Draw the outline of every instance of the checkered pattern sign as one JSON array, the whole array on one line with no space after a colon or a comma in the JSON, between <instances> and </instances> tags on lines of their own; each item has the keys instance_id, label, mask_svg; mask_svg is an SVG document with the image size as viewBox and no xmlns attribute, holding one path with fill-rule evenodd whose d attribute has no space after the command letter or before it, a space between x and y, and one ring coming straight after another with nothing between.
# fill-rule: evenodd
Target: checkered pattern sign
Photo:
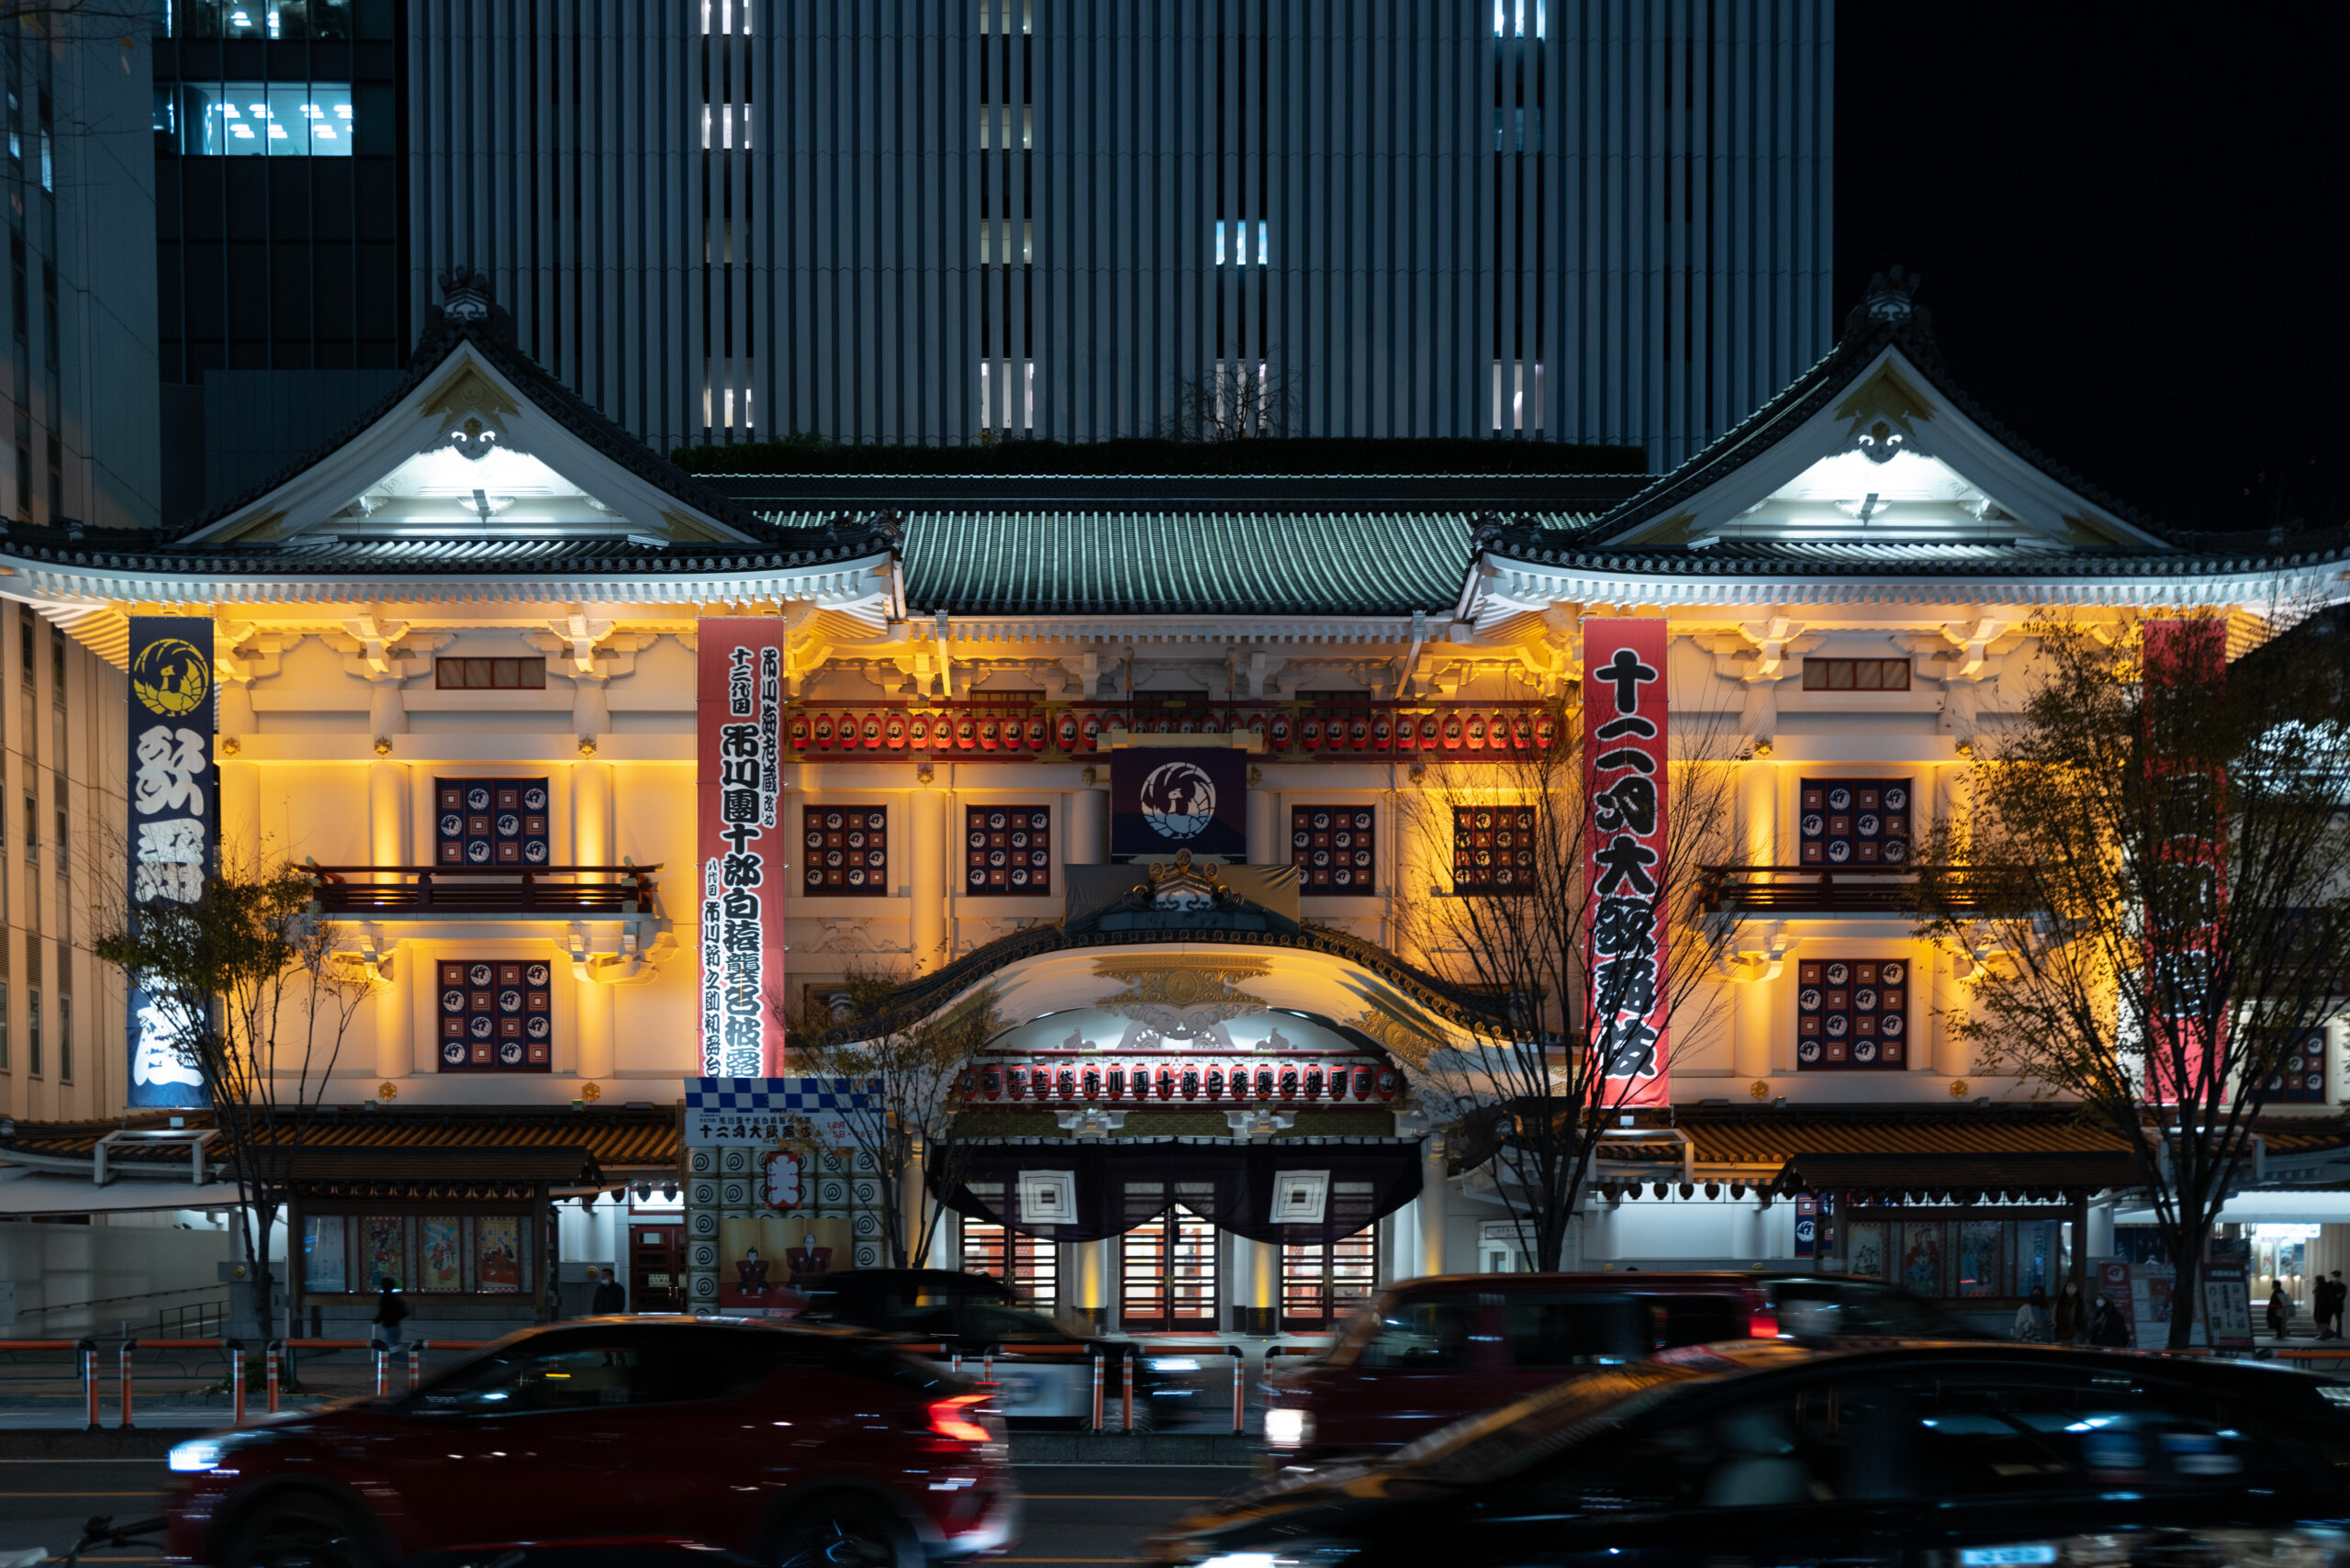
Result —
<instances>
[{"instance_id":1,"label":"checkered pattern sign","mask_svg":"<svg viewBox=\"0 0 2350 1568\"><path fill-rule=\"evenodd\" d=\"M478 868L542 867L550 864L549 788L545 778L443 779L436 779L438 865Z\"/></svg>"},{"instance_id":2,"label":"checkered pattern sign","mask_svg":"<svg viewBox=\"0 0 2350 1568\"><path fill-rule=\"evenodd\" d=\"M1805 779L1800 781L1799 856L1804 867L1842 868L1906 867L1909 859L1912 795L1910 781L1905 778Z\"/></svg>"},{"instance_id":3,"label":"checkered pattern sign","mask_svg":"<svg viewBox=\"0 0 2350 1568\"><path fill-rule=\"evenodd\" d=\"M804 806L802 880L809 894L884 897L889 890L887 813L881 806Z\"/></svg>"},{"instance_id":4,"label":"checkered pattern sign","mask_svg":"<svg viewBox=\"0 0 2350 1568\"><path fill-rule=\"evenodd\" d=\"M1908 1065L1907 1042L1908 961L1824 959L1799 962L1797 982L1797 1054L1799 1070L1815 1070L1902 1069Z\"/></svg>"},{"instance_id":5,"label":"checkered pattern sign","mask_svg":"<svg viewBox=\"0 0 2350 1568\"><path fill-rule=\"evenodd\" d=\"M967 807L966 859L967 891L974 895L1010 896L1047 895L1051 890L1049 809L1042 805L989 805Z\"/></svg>"},{"instance_id":6,"label":"checkered pattern sign","mask_svg":"<svg viewBox=\"0 0 2350 1568\"><path fill-rule=\"evenodd\" d=\"M1324 892L1369 894L1374 891L1374 812L1369 805L1342 806L1292 806L1292 864L1298 870L1303 889Z\"/></svg>"},{"instance_id":7,"label":"checkered pattern sign","mask_svg":"<svg viewBox=\"0 0 2350 1568\"><path fill-rule=\"evenodd\" d=\"M442 962L439 966L439 1068L445 1072L551 1072L552 1064L552 965L542 959L477 959Z\"/></svg>"}]
</instances>

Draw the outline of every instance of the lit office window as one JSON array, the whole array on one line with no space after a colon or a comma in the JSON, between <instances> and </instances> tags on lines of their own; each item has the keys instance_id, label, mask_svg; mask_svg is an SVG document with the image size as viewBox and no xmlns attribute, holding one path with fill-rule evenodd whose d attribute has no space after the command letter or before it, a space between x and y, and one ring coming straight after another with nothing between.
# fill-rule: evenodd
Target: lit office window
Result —
<instances>
[{"instance_id":1,"label":"lit office window","mask_svg":"<svg viewBox=\"0 0 2350 1568\"><path fill-rule=\"evenodd\" d=\"M164 36L178 38L218 38L280 39L348 39L351 36L351 0L163 0L158 6Z\"/></svg>"},{"instance_id":2,"label":"lit office window","mask_svg":"<svg viewBox=\"0 0 2350 1568\"><path fill-rule=\"evenodd\" d=\"M1250 220L1219 220L1214 223L1214 252L1215 265L1246 265L1250 263ZM1254 222L1254 262L1260 265L1266 264L1268 257L1268 224L1260 219ZM1227 245L1227 227L1230 232Z\"/></svg>"},{"instance_id":3,"label":"lit office window","mask_svg":"<svg viewBox=\"0 0 2350 1568\"><path fill-rule=\"evenodd\" d=\"M355 115L349 83L286 84L183 84L176 128L182 154L196 156L347 156L352 153Z\"/></svg>"}]
</instances>

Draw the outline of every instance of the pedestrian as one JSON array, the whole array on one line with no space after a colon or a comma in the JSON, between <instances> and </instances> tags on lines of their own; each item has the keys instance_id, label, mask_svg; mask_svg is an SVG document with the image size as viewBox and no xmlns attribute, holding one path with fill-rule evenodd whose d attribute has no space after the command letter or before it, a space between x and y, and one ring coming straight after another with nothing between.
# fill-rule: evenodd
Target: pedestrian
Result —
<instances>
[{"instance_id":1,"label":"pedestrian","mask_svg":"<svg viewBox=\"0 0 2350 1568\"><path fill-rule=\"evenodd\" d=\"M602 1271L591 1267L589 1271L591 1278L600 1278L594 1290L591 1304L591 1314L600 1316L626 1314L627 1310L627 1292L617 1279L617 1271Z\"/></svg>"},{"instance_id":2,"label":"pedestrian","mask_svg":"<svg viewBox=\"0 0 2350 1568\"><path fill-rule=\"evenodd\" d=\"M393 1279L384 1275L379 1281L379 1298L374 1318L373 1344L386 1349L397 1349L400 1342L400 1326L408 1315L408 1310Z\"/></svg>"},{"instance_id":3,"label":"pedestrian","mask_svg":"<svg viewBox=\"0 0 2350 1568\"><path fill-rule=\"evenodd\" d=\"M2112 1303L2103 1293L2099 1293L2095 1300L2088 1325L2088 1341L2091 1346L2105 1348L2129 1348L2131 1341L2129 1327Z\"/></svg>"},{"instance_id":4,"label":"pedestrian","mask_svg":"<svg viewBox=\"0 0 2350 1568\"><path fill-rule=\"evenodd\" d=\"M2266 1305L2266 1317L2271 1338L2281 1340L2288 1337L2289 1323L2295 1305L2284 1291L2281 1280L2276 1280L2272 1285L2272 1294Z\"/></svg>"},{"instance_id":5,"label":"pedestrian","mask_svg":"<svg viewBox=\"0 0 2350 1568\"><path fill-rule=\"evenodd\" d=\"M2048 1343L2051 1332L2050 1304L2043 1287L2035 1284L2025 1301L2020 1305L2014 1321L2012 1334L2016 1340L2026 1343Z\"/></svg>"},{"instance_id":6,"label":"pedestrian","mask_svg":"<svg viewBox=\"0 0 2350 1568\"><path fill-rule=\"evenodd\" d=\"M2053 1314L2053 1339L2056 1344L2068 1345L2078 1343L2086 1327L2079 1285L2076 1282L2067 1279L2057 1299Z\"/></svg>"},{"instance_id":7,"label":"pedestrian","mask_svg":"<svg viewBox=\"0 0 2350 1568\"><path fill-rule=\"evenodd\" d=\"M2345 1299L2350 1299L2350 1283L2344 1283L2342 1271L2337 1270L2333 1272L2330 1282L2331 1300L2331 1337L2339 1339L2344 1335L2343 1325Z\"/></svg>"},{"instance_id":8,"label":"pedestrian","mask_svg":"<svg viewBox=\"0 0 2350 1568\"><path fill-rule=\"evenodd\" d=\"M2313 1320L2313 1334L2320 1338L2327 1338L2333 1311L2333 1282L2322 1273L2314 1276L2311 1286Z\"/></svg>"}]
</instances>

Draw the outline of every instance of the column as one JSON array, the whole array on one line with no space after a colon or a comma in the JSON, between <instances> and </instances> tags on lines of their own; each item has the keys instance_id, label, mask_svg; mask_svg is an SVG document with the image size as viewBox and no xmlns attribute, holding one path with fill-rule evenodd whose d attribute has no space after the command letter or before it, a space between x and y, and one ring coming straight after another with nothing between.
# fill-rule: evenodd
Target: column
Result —
<instances>
[{"instance_id":1,"label":"column","mask_svg":"<svg viewBox=\"0 0 2350 1568\"><path fill-rule=\"evenodd\" d=\"M1247 834L1247 856L1248 863L1254 865L1287 864L1289 859L1284 840L1278 831L1278 795L1276 791L1253 784L1248 793Z\"/></svg>"},{"instance_id":2,"label":"column","mask_svg":"<svg viewBox=\"0 0 2350 1568\"><path fill-rule=\"evenodd\" d=\"M1070 794L1066 861L1073 865L1094 865L1106 863L1108 853L1108 798L1105 790L1092 786L1082 786Z\"/></svg>"},{"instance_id":3,"label":"column","mask_svg":"<svg viewBox=\"0 0 2350 1568\"><path fill-rule=\"evenodd\" d=\"M572 861L579 865L606 865L614 864L614 823L612 767L607 763L582 761L570 767Z\"/></svg>"},{"instance_id":4,"label":"column","mask_svg":"<svg viewBox=\"0 0 2350 1568\"><path fill-rule=\"evenodd\" d=\"M914 964L918 973L931 973L947 962L947 868L944 795L939 791L919 788L906 795L904 808L910 819L907 841L911 847L911 890L910 937Z\"/></svg>"},{"instance_id":5,"label":"column","mask_svg":"<svg viewBox=\"0 0 2350 1568\"><path fill-rule=\"evenodd\" d=\"M1446 1222L1445 1208L1449 1186L1441 1137L1432 1133L1421 1141L1422 1186L1419 1197L1420 1274L1432 1275L1446 1273L1445 1241Z\"/></svg>"},{"instance_id":6,"label":"column","mask_svg":"<svg viewBox=\"0 0 2350 1568\"><path fill-rule=\"evenodd\" d=\"M397 946L384 963L389 973L375 985L375 1070L380 1079L397 1081L411 1075L415 1070L412 993L416 988L416 977L409 971L423 962L415 952L400 952Z\"/></svg>"},{"instance_id":7,"label":"column","mask_svg":"<svg viewBox=\"0 0 2350 1568\"><path fill-rule=\"evenodd\" d=\"M1933 988L1943 994L1945 1010L1932 1019L1934 1072L1953 1079L1968 1077L1973 1068L1973 1047L1951 1025L1964 1020L1970 997L1968 985L1955 972L1956 961L1950 957L1930 949Z\"/></svg>"},{"instance_id":8,"label":"column","mask_svg":"<svg viewBox=\"0 0 2350 1568\"><path fill-rule=\"evenodd\" d=\"M907 1159L900 1176L901 1234L907 1252L905 1267L919 1269L933 1266L923 1249L926 1193L923 1174L924 1143L918 1137L910 1140Z\"/></svg>"},{"instance_id":9,"label":"column","mask_svg":"<svg viewBox=\"0 0 2350 1568\"><path fill-rule=\"evenodd\" d=\"M407 733L408 725L400 682L397 677L372 681L370 685L370 726L372 736L384 737Z\"/></svg>"},{"instance_id":10,"label":"column","mask_svg":"<svg viewBox=\"0 0 2350 1568\"><path fill-rule=\"evenodd\" d=\"M591 979L575 979L576 1041L575 1072L582 1081L610 1078L615 1070L616 1052L613 987ZM574 964L575 977L580 976L588 966Z\"/></svg>"},{"instance_id":11,"label":"column","mask_svg":"<svg viewBox=\"0 0 2350 1568\"><path fill-rule=\"evenodd\" d=\"M1735 1037L1735 1070L1739 1078L1751 1081L1769 1080L1774 1065L1773 1032L1774 991L1773 982L1757 978L1734 986L1738 1009Z\"/></svg>"},{"instance_id":12,"label":"column","mask_svg":"<svg viewBox=\"0 0 2350 1568\"><path fill-rule=\"evenodd\" d=\"M1248 1335L1272 1336L1279 1332L1280 1250L1277 1245L1234 1236L1235 1293L1234 1330Z\"/></svg>"},{"instance_id":13,"label":"column","mask_svg":"<svg viewBox=\"0 0 2350 1568\"><path fill-rule=\"evenodd\" d=\"M1755 867L1779 864L1776 814L1777 794L1777 768L1769 762L1754 761L1740 766L1738 785L1745 863Z\"/></svg>"},{"instance_id":14,"label":"column","mask_svg":"<svg viewBox=\"0 0 2350 1568\"><path fill-rule=\"evenodd\" d=\"M1112 1294L1112 1249L1116 1245L1114 1238L1074 1244L1077 1266L1069 1305L1095 1329L1107 1332L1113 1330Z\"/></svg>"},{"instance_id":15,"label":"column","mask_svg":"<svg viewBox=\"0 0 2350 1568\"><path fill-rule=\"evenodd\" d=\"M379 760L368 766L369 859L376 867L397 867L411 864L408 847L409 823L409 794L408 769L405 764ZM397 882L406 879L379 873L377 881Z\"/></svg>"},{"instance_id":16,"label":"column","mask_svg":"<svg viewBox=\"0 0 2350 1568\"><path fill-rule=\"evenodd\" d=\"M225 759L218 764L223 868L249 870L257 868L262 851L260 770L255 763Z\"/></svg>"}]
</instances>

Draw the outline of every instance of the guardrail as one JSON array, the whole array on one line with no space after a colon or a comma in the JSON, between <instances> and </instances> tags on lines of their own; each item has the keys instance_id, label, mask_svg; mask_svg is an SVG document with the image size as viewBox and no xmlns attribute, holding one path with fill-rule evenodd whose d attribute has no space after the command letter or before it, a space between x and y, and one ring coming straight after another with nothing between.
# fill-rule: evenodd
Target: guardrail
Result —
<instances>
[{"instance_id":1,"label":"guardrail","mask_svg":"<svg viewBox=\"0 0 2350 1568\"><path fill-rule=\"evenodd\" d=\"M385 865L307 866L302 868L316 879L314 900L320 912L332 913L418 914L437 911L553 914L649 914L655 913L658 888L652 876L663 868L656 864L645 866L444 867ZM352 878L400 879L352 881Z\"/></svg>"}]
</instances>

